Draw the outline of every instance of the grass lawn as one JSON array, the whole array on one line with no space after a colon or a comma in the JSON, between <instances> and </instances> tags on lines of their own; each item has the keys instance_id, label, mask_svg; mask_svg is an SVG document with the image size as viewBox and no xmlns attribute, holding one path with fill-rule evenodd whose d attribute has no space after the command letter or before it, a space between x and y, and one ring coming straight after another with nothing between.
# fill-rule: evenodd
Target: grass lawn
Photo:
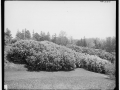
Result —
<instances>
[{"instance_id":1,"label":"grass lawn","mask_svg":"<svg viewBox=\"0 0 120 90\"><path fill-rule=\"evenodd\" d=\"M43 71L37 72L30 72L23 70L25 71L12 71L6 70L5 73L5 84L9 85L8 86L8 89L100 89L104 90L109 89L114 89L115 85L115 80L111 80L107 75L96 73L84 70L84 69L79 68L74 71L64 72L65 71L53 72L47 72Z\"/></svg>"}]
</instances>

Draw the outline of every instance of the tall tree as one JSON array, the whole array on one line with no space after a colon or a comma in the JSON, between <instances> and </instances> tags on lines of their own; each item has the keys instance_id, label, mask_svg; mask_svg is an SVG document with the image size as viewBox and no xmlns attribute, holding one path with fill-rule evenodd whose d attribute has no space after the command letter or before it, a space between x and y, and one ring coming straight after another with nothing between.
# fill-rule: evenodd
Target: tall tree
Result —
<instances>
[{"instance_id":1,"label":"tall tree","mask_svg":"<svg viewBox=\"0 0 120 90\"><path fill-rule=\"evenodd\" d=\"M31 39L31 35L30 31L25 29L26 30L22 30L22 32L18 31L17 30L16 37L18 40L24 39L28 39L26 40Z\"/></svg>"},{"instance_id":2,"label":"tall tree","mask_svg":"<svg viewBox=\"0 0 120 90\"><path fill-rule=\"evenodd\" d=\"M33 38L33 40L40 41L40 35L38 33L34 33Z\"/></svg>"},{"instance_id":3,"label":"tall tree","mask_svg":"<svg viewBox=\"0 0 120 90\"><path fill-rule=\"evenodd\" d=\"M87 41L85 37L82 39L82 38L79 40L77 40L76 45L79 46L86 47L87 45Z\"/></svg>"},{"instance_id":4,"label":"tall tree","mask_svg":"<svg viewBox=\"0 0 120 90\"><path fill-rule=\"evenodd\" d=\"M87 38L86 41L87 47L94 48L95 46L94 39L92 38Z\"/></svg>"},{"instance_id":5,"label":"tall tree","mask_svg":"<svg viewBox=\"0 0 120 90\"><path fill-rule=\"evenodd\" d=\"M46 32L41 31L40 36L40 41L44 41L46 37L44 36L46 36L45 33Z\"/></svg>"},{"instance_id":6,"label":"tall tree","mask_svg":"<svg viewBox=\"0 0 120 90\"><path fill-rule=\"evenodd\" d=\"M10 43L11 43L12 36L11 31L7 28L5 32L3 33L5 34L4 37L4 44L6 45Z\"/></svg>"},{"instance_id":7,"label":"tall tree","mask_svg":"<svg viewBox=\"0 0 120 90\"><path fill-rule=\"evenodd\" d=\"M107 37L106 40L105 47L106 51L111 52L115 51L115 46L116 48L115 42L115 38L113 37L114 38L110 37Z\"/></svg>"},{"instance_id":8,"label":"tall tree","mask_svg":"<svg viewBox=\"0 0 120 90\"><path fill-rule=\"evenodd\" d=\"M112 39L112 52L115 52L116 50L116 38L114 36Z\"/></svg>"},{"instance_id":9,"label":"tall tree","mask_svg":"<svg viewBox=\"0 0 120 90\"><path fill-rule=\"evenodd\" d=\"M46 36L46 40L50 41L50 33L48 32Z\"/></svg>"},{"instance_id":10,"label":"tall tree","mask_svg":"<svg viewBox=\"0 0 120 90\"><path fill-rule=\"evenodd\" d=\"M35 34L33 29L32 36L33 41L34 39L34 34Z\"/></svg>"},{"instance_id":11,"label":"tall tree","mask_svg":"<svg viewBox=\"0 0 120 90\"><path fill-rule=\"evenodd\" d=\"M83 45L82 40L81 38L81 40L77 40L76 45L79 46L83 46L82 43Z\"/></svg>"},{"instance_id":12,"label":"tall tree","mask_svg":"<svg viewBox=\"0 0 120 90\"><path fill-rule=\"evenodd\" d=\"M54 43L56 43L57 39L57 37L56 32L53 36L52 34L52 39L50 40Z\"/></svg>"},{"instance_id":13,"label":"tall tree","mask_svg":"<svg viewBox=\"0 0 120 90\"><path fill-rule=\"evenodd\" d=\"M62 31L59 33L59 37L57 38L57 42L56 43L60 45L67 45L68 43L68 38L66 36L66 32Z\"/></svg>"},{"instance_id":14,"label":"tall tree","mask_svg":"<svg viewBox=\"0 0 120 90\"><path fill-rule=\"evenodd\" d=\"M69 42L70 44L74 44L74 41L72 36L69 37Z\"/></svg>"},{"instance_id":15,"label":"tall tree","mask_svg":"<svg viewBox=\"0 0 120 90\"><path fill-rule=\"evenodd\" d=\"M25 33L25 39L31 39L31 35L30 31L25 29L24 35Z\"/></svg>"},{"instance_id":16,"label":"tall tree","mask_svg":"<svg viewBox=\"0 0 120 90\"><path fill-rule=\"evenodd\" d=\"M87 45L86 38L84 36L83 42L83 46L86 47Z\"/></svg>"},{"instance_id":17,"label":"tall tree","mask_svg":"<svg viewBox=\"0 0 120 90\"><path fill-rule=\"evenodd\" d=\"M19 40L24 39L24 32L23 31L21 32L18 30L16 34L16 39Z\"/></svg>"},{"instance_id":18,"label":"tall tree","mask_svg":"<svg viewBox=\"0 0 120 90\"><path fill-rule=\"evenodd\" d=\"M95 38L94 40L94 44L95 44L94 48L98 49L102 49L102 43L100 39L99 38Z\"/></svg>"}]
</instances>

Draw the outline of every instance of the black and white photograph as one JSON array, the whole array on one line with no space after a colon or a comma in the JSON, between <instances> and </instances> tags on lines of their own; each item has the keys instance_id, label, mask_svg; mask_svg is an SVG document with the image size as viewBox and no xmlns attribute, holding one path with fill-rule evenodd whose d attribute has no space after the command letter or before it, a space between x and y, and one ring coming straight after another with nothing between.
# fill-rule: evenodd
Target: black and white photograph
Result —
<instances>
[{"instance_id":1,"label":"black and white photograph","mask_svg":"<svg viewBox=\"0 0 120 90\"><path fill-rule=\"evenodd\" d=\"M116 51L116 1L5 1L4 4L4 58L3 64L4 70L4 90L17 90L15 89L23 90L40 90L49 89L54 90L59 89L63 90L64 89L73 90L77 89L82 90L114 90L116 87L116 66L117 62L116 57L117 52Z\"/></svg>"}]
</instances>

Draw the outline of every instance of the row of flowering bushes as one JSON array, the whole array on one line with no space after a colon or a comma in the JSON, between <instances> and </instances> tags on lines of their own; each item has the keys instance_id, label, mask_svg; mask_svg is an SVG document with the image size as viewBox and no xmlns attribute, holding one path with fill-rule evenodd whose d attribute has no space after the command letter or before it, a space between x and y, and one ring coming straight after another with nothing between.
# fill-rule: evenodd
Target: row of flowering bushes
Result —
<instances>
[{"instance_id":1,"label":"row of flowering bushes","mask_svg":"<svg viewBox=\"0 0 120 90\"><path fill-rule=\"evenodd\" d=\"M71 49L64 46L62 46L55 44L51 42L45 41L37 42L39 41L29 40L20 40L22 41L18 41L12 45L11 46L10 50L7 53L7 59L15 63L22 63L26 64L29 69L32 70L43 70L50 71L69 70L74 70L76 68L84 68L91 71L101 73L106 73L107 70L108 72L108 67L106 71L105 65L110 65L112 64L108 61L100 58L94 55L85 54L83 53L79 53Z\"/></svg>"},{"instance_id":2,"label":"row of flowering bushes","mask_svg":"<svg viewBox=\"0 0 120 90\"><path fill-rule=\"evenodd\" d=\"M86 53L90 55L95 55L103 59L109 60L109 61L113 63L115 60L115 55L112 54L103 50L90 48L86 47L82 47L74 45L67 45L68 48L72 48L70 49L77 51L75 52Z\"/></svg>"},{"instance_id":3,"label":"row of flowering bushes","mask_svg":"<svg viewBox=\"0 0 120 90\"><path fill-rule=\"evenodd\" d=\"M55 70L71 70L76 68L75 61L75 57L73 56L74 54L71 49L67 48L64 47L64 48L58 45L54 44L50 42L45 41L41 42L30 40L26 41L28 40L22 40L20 41L19 41L12 45L12 47L9 51L7 55L8 60L11 61L15 63L23 63L28 65L29 67L29 69L36 70L46 70L50 71Z\"/></svg>"},{"instance_id":4,"label":"row of flowering bushes","mask_svg":"<svg viewBox=\"0 0 120 90\"><path fill-rule=\"evenodd\" d=\"M105 71L109 71L109 69L105 67L107 66L105 65L113 66L111 65L113 64L108 61L100 58L94 55L87 55L89 54L86 55L82 56L84 55L79 56L83 58L80 59L82 60L78 59L76 64L77 66L77 67L86 69L87 70L100 73L108 73Z\"/></svg>"}]
</instances>

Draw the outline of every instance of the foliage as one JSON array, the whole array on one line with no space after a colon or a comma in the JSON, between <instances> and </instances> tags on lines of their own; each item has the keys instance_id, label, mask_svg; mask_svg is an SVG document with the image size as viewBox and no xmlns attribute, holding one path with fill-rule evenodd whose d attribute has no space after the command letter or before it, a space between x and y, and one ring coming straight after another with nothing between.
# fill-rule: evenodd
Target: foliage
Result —
<instances>
[{"instance_id":1,"label":"foliage","mask_svg":"<svg viewBox=\"0 0 120 90\"><path fill-rule=\"evenodd\" d=\"M109 64L105 66L105 71L106 73L105 74L109 75L110 79L115 79L116 77L116 69L115 65L116 67L116 62L115 62L111 65L109 65Z\"/></svg>"},{"instance_id":2,"label":"foliage","mask_svg":"<svg viewBox=\"0 0 120 90\"><path fill-rule=\"evenodd\" d=\"M66 32L62 31L58 34L60 35L57 37L56 44L61 45L67 46L65 45L67 45L69 41L66 35Z\"/></svg>"},{"instance_id":3,"label":"foliage","mask_svg":"<svg viewBox=\"0 0 120 90\"><path fill-rule=\"evenodd\" d=\"M22 40L25 38L24 37L24 33L23 33L19 31L17 31L16 35L16 39L19 40L23 39Z\"/></svg>"},{"instance_id":4,"label":"foliage","mask_svg":"<svg viewBox=\"0 0 120 90\"><path fill-rule=\"evenodd\" d=\"M7 58L10 60L8 61L12 61L16 63L25 63L29 65L29 66L33 68L31 69L35 69L42 70L40 69L50 70L48 69L52 70L71 70L75 68L75 59L71 50L70 49L66 50L64 46L64 49L58 45L54 44L52 46L52 42L50 45L49 42L45 41L43 42L39 42L31 40L27 41L26 40L22 40L20 41L19 41L12 45L12 48L8 51ZM57 49L57 48L61 48L62 49ZM51 66L51 69L50 68Z\"/></svg>"},{"instance_id":5,"label":"foliage","mask_svg":"<svg viewBox=\"0 0 120 90\"><path fill-rule=\"evenodd\" d=\"M92 48L96 47L95 46L94 39L89 38L89 39L86 40L87 47Z\"/></svg>"},{"instance_id":6,"label":"foliage","mask_svg":"<svg viewBox=\"0 0 120 90\"><path fill-rule=\"evenodd\" d=\"M81 46L86 47L87 46L87 42L85 36L84 38L85 39L77 40L76 44L77 46Z\"/></svg>"},{"instance_id":7,"label":"foliage","mask_svg":"<svg viewBox=\"0 0 120 90\"><path fill-rule=\"evenodd\" d=\"M42 32L40 34L36 33L33 32L33 34L32 39L38 41L44 41L45 40L50 41L50 35L49 31L46 35L45 32L40 31Z\"/></svg>"},{"instance_id":8,"label":"foliage","mask_svg":"<svg viewBox=\"0 0 120 90\"><path fill-rule=\"evenodd\" d=\"M76 45L79 46L93 48L98 49L102 49L107 51L108 52L115 52L116 44L116 38L114 37L106 37L108 38L101 40L103 39L97 38L85 38L84 36L84 39L77 40Z\"/></svg>"},{"instance_id":9,"label":"foliage","mask_svg":"<svg viewBox=\"0 0 120 90\"><path fill-rule=\"evenodd\" d=\"M107 37L106 40L104 47L106 51L111 52L115 52L116 44L116 42L115 37Z\"/></svg>"},{"instance_id":10,"label":"foliage","mask_svg":"<svg viewBox=\"0 0 120 90\"><path fill-rule=\"evenodd\" d=\"M8 62L7 57L7 56L9 49L10 51L11 46L10 45L6 45L4 48L4 63L5 67Z\"/></svg>"},{"instance_id":11,"label":"foliage","mask_svg":"<svg viewBox=\"0 0 120 90\"><path fill-rule=\"evenodd\" d=\"M55 34L53 35L52 36L51 42L52 41L54 43L56 43L57 39L57 35Z\"/></svg>"},{"instance_id":12,"label":"foliage","mask_svg":"<svg viewBox=\"0 0 120 90\"><path fill-rule=\"evenodd\" d=\"M25 31L23 28L22 32L18 31L17 31L16 35L16 39L19 40L32 39L38 41L45 41L43 40L51 41L57 44L66 46L66 45L71 43L72 44L76 44L78 46L93 48L97 49L101 49L111 53L112 52L116 52L116 37L107 37L106 39L94 38L85 38L85 37L80 39L76 39L68 38L66 33L65 31L61 31L57 37L56 33L55 35L52 35L52 39L49 32L46 34L45 32L41 31L40 35L39 33L34 33L34 31L31 38L31 34L29 30L25 29ZM4 36L5 41L4 39L4 44L6 45L11 43L11 39L12 37L11 32L7 27L5 34L4 32L5 38Z\"/></svg>"},{"instance_id":13,"label":"foliage","mask_svg":"<svg viewBox=\"0 0 120 90\"><path fill-rule=\"evenodd\" d=\"M25 33L24 31L25 35L25 39L31 39L31 35L30 31L25 29Z\"/></svg>"},{"instance_id":14,"label":"foliage","mask_svg":"<svg viewBox=\"0 0 120 90\"><path fill-rule=\"evenodd\" d=\"M45 37L45 40L50 41L51 40L50 35L50 33L48 32Z\"/></svg>"},{"instance_id":15,"label":"foliage","mask_svg":"<svg viewBox=\"0 0 120 90\"><path fill-rule=\"evenodd\" d=\"M114 63L111 65L109 64L105 66L106 74L113 75L115 76L116 74L115 63Z\"/></svg>"},{"instance_id":16,"label":"foliage","mask_svg":"<svg viewBox=\"0 0 120 90\"><path fill-rule=\"evenodd\" d=\"M4 33L4 44L6 45L11 43L12 36L11 31L7 28L5 32Z\"/></svg>"},{"instance_id":17,"label":"foliage","mask_svg":"<svg viewBox=\"0 0 120 90\"><path fill-rule=\"evenodd\" d=\"M16 36L17 41L18 40L31 39L31 35L30 31L25 29L26 30L22 30L22 31L23 32L17 31Z\"/></svg>"},{"instance_id":18,"label":"foliage","mask_svg":"<svg viewBox=\"0 0 120 90\"><path fill-rule=\"evenodd\" d=\"M115 56L112 54L108 52L106 52L103 50L90 48L86 47L82 47L74 45L67 45L68 48L72 48L71 49L76 51L76 52L89 54L90 55L95 55L103 59L109 60L110 62L114 62L115 60Z\"/></svg>"},{"instance_id":19,"label":"foliage","mask_svg":"<svg viewBox=\"0 0 120 90\"><path fill-rule=\"evenodd\" d=\"M13 39L11 39L11 44L12 44L18 41L17 40L16 38L15 38Z\"/></svg>"},{"instance_id":20,"label":"foliage","mask_svg":"<svg viewBox=\"0 0 120 90\"><path fill-rule=\"evenodd\" d=\"M20 40L22 41L18 41L12 45L12 48L8 51L7 55L7 59L8 57L9 61L11 61L15 63L22 63L26 64L30 71L31 70L43 70L50 71L67 70L74 70L76 68L82 68L95 72L101 73L105 73L105 65L110 64L112 64L109 61L102 59L94 55L90 55L82 53L75 52L74 50L64 47L66 46L61 46L48 41L42 41L40 42L32 40L26 41L28 40Z\"/></svg>"},{"instance_id":21,"label":"foliage","mask_svg":"<svg viewBox=\"0 0 120 90\"><path fill-rule=\"evenodd\" d=\"M97 49L102 49L102 45L103 45L102 41L98 38L95 38L93 41L95 45L94 48Z\"/></svg>"},{"instance_id":22,"label":"foliage","mask_svg":"<svg viewBox=\"0 0 120 90\"><path fill-rule=\"evenodd\" d=\"M76 61L76 67L79 68L83 68L90 71L101 73L105 74L106 72L106 67L104 66L108 65L112 65L113 64L108 61L103 59L102 59L95 55L91 55L82 53L77 53L76 51L75 55Z\"/></svg>"},{"instance_id":23,"label":"foliage","mask_svg":"<svg viewBox=\"0 0 120 90\"><path fill-rule=\"evenodd\" d=\"M34 39L32 40L40 41L40 35L38 33L34 33L32 38Z\"/></svg>"},{"instance_id":24,"label":"foliage","mask_svg":"<svg viewBox=\"0 0 120 90\"><path fill-rule=\"evenodd\" d=\"M12 61L16 63L26 63L26 61L25 60L28 55L32 55L34 52L32 51L36 51L40 50L40 47L38 42L37 41L33 41L29 40L31 41L24 40L20 40L20 41L15 42L17 43L12 44L12 48L8 51L7 57L9 61Z\"/></svg>"},{"instance_id":25,"label":"foliage","mask_svg":"<svg viewBox=\"0 0 120 90\"><path fill-rule=\"evenodd\" d=\"M66 45L68 44L68 40L67 37L57 37L56 44L61 45L67 46Z\"/></svg>"},{"instance_id":26,"label":"foliage","mask_svg":"<svg viewBox=\"0 0 120 90\"><path fill-rule=\"evenodd\" d=\"M85 55L84 59L82 59L81 64L81 66L79 67L86 69L90 71L101 73L106 73L105 68L105 66L109 64L110 65L112 64L106 60L105 60L93 55Z\"/></svg>"}]
</instances>

